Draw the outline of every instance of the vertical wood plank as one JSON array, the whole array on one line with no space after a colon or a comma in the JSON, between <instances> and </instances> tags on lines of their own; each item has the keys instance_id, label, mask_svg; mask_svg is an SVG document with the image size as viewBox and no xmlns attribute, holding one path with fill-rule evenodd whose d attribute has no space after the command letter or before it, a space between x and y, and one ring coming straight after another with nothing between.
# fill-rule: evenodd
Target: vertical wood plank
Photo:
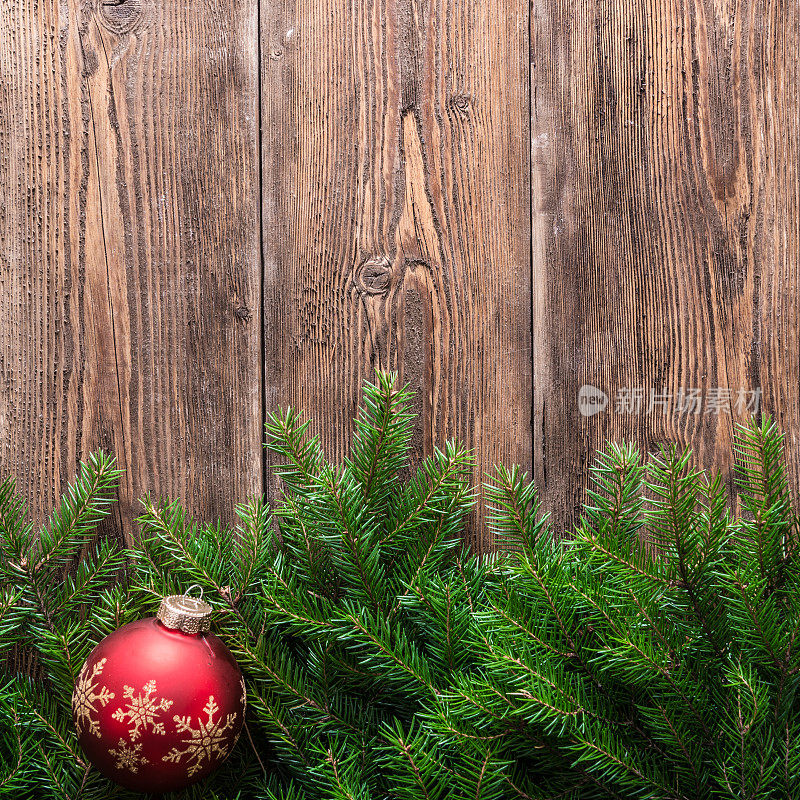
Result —
<instances>
[{"instance_id":1,"label":"vertical wood plank","mask_svg":"<svg viewBox=\"0 0 800 800\"><path fill-rule=\"evenodd\" d=\"M531 463L531 425L529 126L526 4L511 0L485 4L475 0L356 0L345 4L331 0L271 0L262 5L266 390L267 407L292 404L315 419L329 458L340 458L348 447L362 380L371 378L376 367L395 369L419 392L418 452L426 453L449 437L457 436L477 450L477 480L496 461ZM472 533L476 544L489 545L478 518Z\"/></svg>"},{"instance_id":2,"label":"vertical wood plank","mask_svg":"<svg viewBox=\"0 0 800 800\"><path fill-rule=\"evenodd\" d=\"M633 439L646 449L671 440L692 445L701 461L730 473L732 423L747 416L752 391L763 391L762 407L774 414L788 434L790 468L795 488L799 486L800 427L799 220L800 102L800 11L797 3L781 0L608 2L604 0L536 0L531 21L534 338L534 454L536 477L559 522L574 520L592 451L606 439ZM592 416L579 415L577 394L586 383L609 395L608 408ZM676 413L681 389L700 389L701 413ZM637 415L616 402L623 388L643 390L642 409Z\"/></svg>"},{"instance_id":3,"label":"vertical wood plank","mask_svg":"<svg viewBox=\"0 0 800 800\"><path fill-rule=\"evenodd\" d=\"M217 0L212 3L81 0L0 0L0 136L2 157L0 219L0 470L15 473L38 514L50 507L80 458L99 445L114 451L126 472L114 526L126 538L133 536L138 497L145 491L181 497L201 516L231 518L232 500L262 487L260 364L260 265L258 215L258 33L256 0Z\"/></svg>"}]
</instances>

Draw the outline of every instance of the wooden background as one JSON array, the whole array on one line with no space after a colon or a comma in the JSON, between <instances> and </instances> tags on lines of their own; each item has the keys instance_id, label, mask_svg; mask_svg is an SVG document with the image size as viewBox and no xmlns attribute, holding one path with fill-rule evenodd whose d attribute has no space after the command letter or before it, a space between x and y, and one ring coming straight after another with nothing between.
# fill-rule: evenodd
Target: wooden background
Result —
<instances>
[{"instance_id":1,"label":"wooden background","mask_svg":"<svg viewBox=\"0 0 800 800\"><path fill-rule=\"evenodd\" d=\"M732 424L744 415L738 393L756 390L787 432L793 485L800 483L800 99L800 6L787 0L461 0L0 0L0 472L15 474L39 516L50 508L82 456L99 445L114 450L127 472L113 526L123 536L135 534L136 498L146 490L181 497L200 516L231 519L234 501L272 487L261 444L265 411L291 403L309 412L332 458L345 452L362 381L378 366L395 369L419 392L418 453L455 434L477 449L480 472L501 459L528 467L560 525L574 519L593 449L607 438L632 438L648 448L668 439L694 444L703 462L729 469ZM677 397L682 387L721 397L721 413L648 412L650 392ZM603 413L581 416L576 395L584 383L601 388L612 398ZM626 413L614 400L626 388L644 392L642 412ZM491 546L478 515L470 535L476 545Z\"/></svg>"}]
</instances>

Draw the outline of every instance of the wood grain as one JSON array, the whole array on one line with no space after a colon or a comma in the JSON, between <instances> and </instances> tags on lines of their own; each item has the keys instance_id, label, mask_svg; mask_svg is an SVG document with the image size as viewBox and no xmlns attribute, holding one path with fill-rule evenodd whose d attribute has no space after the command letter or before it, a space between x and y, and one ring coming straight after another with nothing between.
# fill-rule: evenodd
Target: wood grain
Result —
<instances>
[{"instance_id":1,"label":"wood grain","mask_svg":"<svg viewBox=\"0 0 800 800\"><path fill-rule=\"evenodd\" d=\"M702 462L730 473L732 424L747 414L738 392L762 391L761 403L787 431L792 485L800 490L800 6L788 0L539 0L529 6L519 0L208 0L0 0L0 472L16 473L37 514L50 507L82 456L99 445L115 450L127 472L113 530L130 538L138 495L145 490L180 496L201 516L230 518L233 501L264 486L261 428L264 410L292 403L312 416L331 459L346 452L362 383L377 367L395 369L418 391L417 458L453 435L476 447L479 475L498 460L529 465L558 526L575 520L593 451L608 438L632 439L648 450L673 439L694 446ZM577 392L587 383L609 394L609 407L592 417L579 414ZM698 389L706 406L697 413L674 413L680 390ZM639 414L616 406L623 389L642 391ZM492 546L477 516L470 537L478 547ZM704 413L715 390L722 413Z\"/></svg>"},{"instance_id":2,"label":"wood grain","mask_svg":"<svg viewBox=\"0 0 800 800\"><path fill-rule=\"evenodd\" d=\"M732 423L748 414L736 393L761 388L764 408L775 414L789 435L789 458L794 485L798 487L800 446L798 287L800 253L798 203L800 10L789 0L594 2L587 0L537 0L531 22L534 339L534 448L537 479L559 522L574 520L592 451L607 438L636 440L646 450L673 439L693 446L701 461L730 473ZM641 387L648 408L651 391L676 398L681 388L699 387L706 404L700 414L665 412L661 403L637 415L616 410L615 396L623 387ZM575 398L584 383L601 388L612 398L605 412L581 417ZM722 412L705 414L717 386Z\"/></svg>"},{"instance_id":3,"label":"wood grain","mask_svg":"<svg viewBox=\"0 0 800 800\"><path fill-rule=\"evenodd\" d=\"M487 4L476 0L384 0L343 4L334 0L286 0L262 4L263 130L264 140L265 366L267 406L297 405L315 419L329 457L340 458L348 446L362 380L371 378L376 367L395 369L418 391L417 453L427 453L447 437L458 436L477 450L477 477L497 460L531 463L531 394L527 30L527 5L507 0ZM477 519L473 541L489 545Z\"/></svg>"},{"instance_id":4,"label":"wood grain","mask_svg":"<svg viewBox=\"0 0 800 800\"><path fill-rule=\"evenodd\" d=\"M186 3L146 0L0 0L0 187L0 301L0 471L16 473L37 514L50 507L83 456L98 445L114 451L126 472L114 526L118 534L133 536L137 497L146 490L181 497L201 516L231 518L233 500L262 486L260 363L260 264L258 218L258 27L255 3L244 0Z\"/></svg>"}]
</instances>

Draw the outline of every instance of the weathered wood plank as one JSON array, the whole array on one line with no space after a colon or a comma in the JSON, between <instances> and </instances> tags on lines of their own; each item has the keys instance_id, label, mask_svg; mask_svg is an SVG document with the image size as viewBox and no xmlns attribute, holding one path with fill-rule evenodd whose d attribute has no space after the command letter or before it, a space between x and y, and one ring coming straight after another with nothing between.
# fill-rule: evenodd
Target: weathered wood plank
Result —
<instances>
[{"instance_id":1,"label":"weathered wood plank","mask_svg":"<svg viewBox=\"0 0 800 800\"><path fill-rule=\"evenodd\" d=\"M763 407L775 414L789 435L790 466L795 487L800 486L800 407L799 242L800 82L800 9L787 0L599 2L584 0L543 0L535 3L531 22L534 339L534 456L537 479L558 521L574 519L592 450L607 438L636 440L647 449L672 439L693 445L703 463L730 471L732 423L748 413L737 393L763 390ZM681 389L699 388L704 404L700 414L665 412L660 402L647 414L651 391L677 399ZM576 395L583 384L595 385L611 396L606 411L587 417L579 415ZM644 390L643 410L638 415L617 407L614 396L624 388ZM706 413L718 387L721 413Z\"/></svg>"},{"instance_id":2,"label":"weathered wood plank","mask_svg":"<svg viewBox=\"0 0 800 800\"><path fill-rule=\"evenodd\" d=\"M286 0L262 4L266 389L267 406L293 404L315 418L328 455L339 458L347 448L361 383L378 367L396 369L419 393L418 451L423 454L455 435L477 448L479 474L497 460L531 463L531 396L527 29L527 4L517 2L382 0L344 4L331 0ZM489 544L478 525L474 541Z\"/></svg>"},{"instance_id":3,"label":"weathered wood plank","mask_svg":"<svg viewBox=\"0 0 800 800\"><path fill-rule=\"evenodd\" d=\"M115 525L124 536L132 536L137 497L146 490L178 496L204 517L231 517L232 500L262 486L260 366L260 266L258 216L258 29L254 0L223 0L213 3L162 3L146 0L91 4L80 0L1 0L0 5L0 190L0 470L15 473L38 513L50 506L82 456L99 445L114 450L126 472Z\"/></svg>"}]
</instances>

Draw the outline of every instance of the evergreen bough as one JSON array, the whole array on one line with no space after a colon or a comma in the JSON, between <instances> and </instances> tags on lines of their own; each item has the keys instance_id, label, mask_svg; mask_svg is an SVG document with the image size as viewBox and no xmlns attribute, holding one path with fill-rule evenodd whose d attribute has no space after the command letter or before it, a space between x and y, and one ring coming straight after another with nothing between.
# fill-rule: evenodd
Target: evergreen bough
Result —
<instances>
[{"instance_id":1,"label":"evergreen bough","mask_svg":"<svg viewBox=\"0 0 800 800\"><path fill-rule=\"evenodd\" d=\"M69 798L73 800L133 796L106 781L86 763L72 731L69 704L73 681L92 645L123 623L154 613L159 597L198 584L216 609L215 630L235 654L246 675L249 701L246 732L225 768L181 797L281 800L452 800L507 798L800 798L800 760L798 706L800 583L797 564L798 522L789 499L781 435L768 419L738 429L736 445L739 514L733 513L722 481L694 468L689 453L670 446L645 459L631 445L611 445L597 457L582 518L574 531L552 531L539 506L534 487L518 469L497 468L486 487L490 527L500 548L496 554L472 555L461 544L474 497L471 452L452 442L412 467L409 393L380 372L374 385L366 385L349 457L340 465L328 464L307 422L291 409L269 418L267 443L279 457L282 497L272 510L258 497L239 505L237 527L196 521L176 502L144 497L137 544L128 552L98 536L96 525L109 511L119 476L112 458L100 452L88 460L48 524L35 531L10 480L0 484L0 658L0 797Z\"/></svg>"}]
</instances>

